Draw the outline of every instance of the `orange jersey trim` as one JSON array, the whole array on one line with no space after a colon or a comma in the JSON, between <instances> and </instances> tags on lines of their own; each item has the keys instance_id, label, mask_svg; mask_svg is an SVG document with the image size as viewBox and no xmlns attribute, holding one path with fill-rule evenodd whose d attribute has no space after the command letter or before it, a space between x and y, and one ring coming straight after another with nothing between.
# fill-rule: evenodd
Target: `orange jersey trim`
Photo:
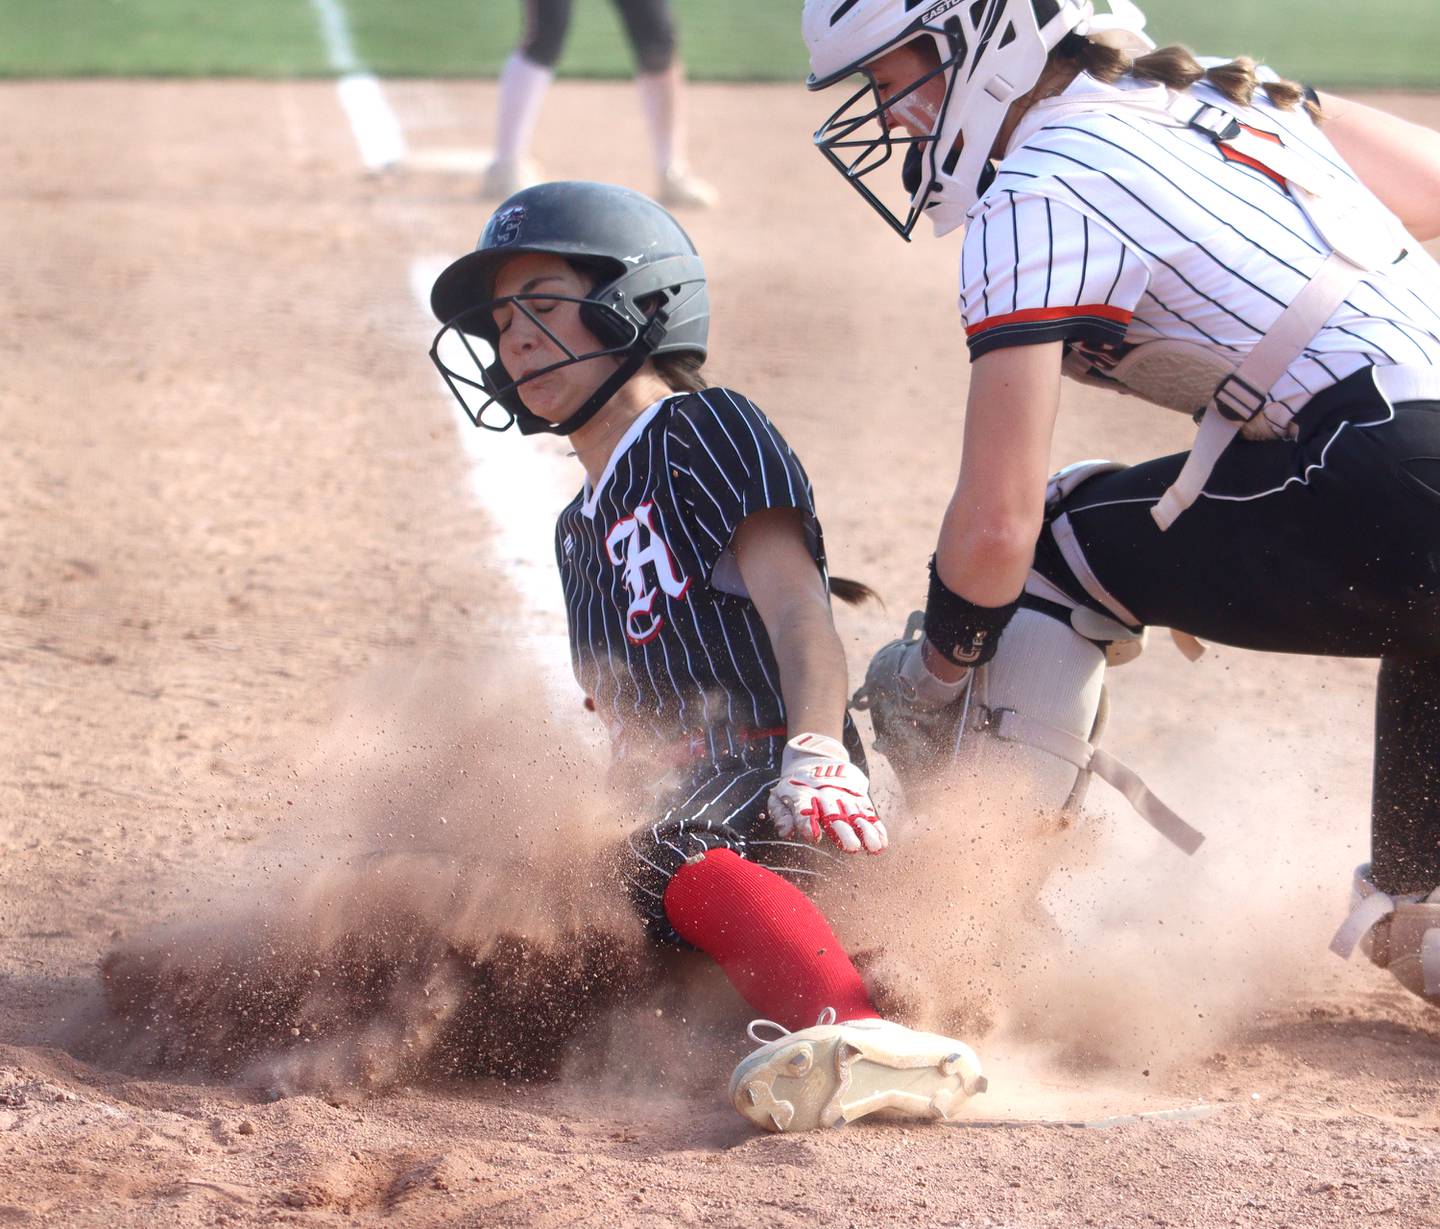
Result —
<instances>
[{"instance_id":1,"label":"orange jersey trim","mask_svg":"<svg viewBox=\"0 0 1440 1229\"><path fill-rule=\"evenodd\" d=\"M1259 171L1283 188L1288 189L1288 182L1284 177L1257 159L1238 152L1223 142L1216 142L1225 159L1241 163ZM1281 144L1279 137L1272 133L1242 124L1240 126L1253 135L1277 144Z\"/></svg>"},{"instance_id":2,"label":"orange jersey trim","mask_svg":"<svg viewBox=\"0 0 1440 1229\"><path fill-rule=\"evenodd\" d=\"M988 318L965 329L968 338L995 327L1008 324L1040 323L1078 317L1099 318L1127 325L1133 317L1133 311L1108 305L1079 305L1071 307L1030 308Z\"/></svg>"}]
</instances>

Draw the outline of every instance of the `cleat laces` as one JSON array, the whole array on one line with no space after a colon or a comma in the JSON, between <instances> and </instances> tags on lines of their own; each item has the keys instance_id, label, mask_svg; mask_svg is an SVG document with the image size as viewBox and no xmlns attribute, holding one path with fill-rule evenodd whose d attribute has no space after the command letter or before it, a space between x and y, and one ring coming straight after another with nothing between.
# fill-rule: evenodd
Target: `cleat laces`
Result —
<instances>
[{"instance_id":1,"label":"cleat laces","mask_svg":"<svg viewBox=\"0 0 1440 1229\"><path fill-rule=\"evenodd\" d=\"M751 1041L758 1045L769 1044L791 1034L793 1031L774 1021L763 1018L752 1020L745 1031ZM821 1012L816 1021L817 1027L836 1023L837 1014L832 1007L826 1007ZM774 1030L774 1036L766 1037L761 1035L760 1029Z\"/></svg>"}]
</instances>

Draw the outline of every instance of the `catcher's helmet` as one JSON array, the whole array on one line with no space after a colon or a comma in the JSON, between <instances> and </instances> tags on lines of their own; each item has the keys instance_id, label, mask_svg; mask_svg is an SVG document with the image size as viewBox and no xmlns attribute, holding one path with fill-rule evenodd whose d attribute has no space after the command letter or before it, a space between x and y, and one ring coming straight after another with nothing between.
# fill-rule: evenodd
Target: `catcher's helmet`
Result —
<instances>
[{"instance_id":1,"label":"catcher's helmet","mask_svg":"<svg viewBox=\"0 0 1440 1229\"><path fill-rule=\"evenodd\" d=\"M813 139L824 155L898 233L907 239L923 212L942 236L960 225L993 176L989 155L1012 104L1037 84L1051 51L1068 35L1125 32L1118 45L1139 52L1154 46L1143 35L1144 16L1130 0L1109 0L1110 14L1098 19L1091 0L805 0L801 26L813 66L806 86L819 91L857 73L864 82L820 127ZM884 99L867 66L878 57L919 38L930 38L938 51L937 67L912 82L895 86ZM923 136L891 136L885 113L935 76L942 76L946 90L930 131ZM862 179L889 161L896 144L907 146L902 178L909 199L902 219Z\"/></svg>"},{"instance_id":2,"label":"catcher's helmet","mask_svg":"<svg viewBox=\"0 0 1440 1229\"><path fill-rule=\"evenodd\" d=\"M643 195L615 185L578 181L544 183L518 192L502 203L486 225L474 251L450 264L438 277L431 291L431 310L443 325L430 351L432 359L475 424L502 431L517 421L522 433L570 434L590 419L649 356L684 353L705 359L710 309L703 265L689 236L666 210ZM517 381L511 379L496 354L498 333L492 312L501 303L513 304L543 330L544 324L526 307L526 300L564 298L550 294L494 297L495 278L502 263L517 253L555 254L595 273L598 283L580 303L580 319L602 348L576 355L545 329L567 357ZM525 382L555 369L604 355L622 357L620 366L575 413L561 423L552 423L526 410L517 391ZM491 421L485 416L494 404L501 406L503 421ZM477 353L472 337L485 343Z\"/></svg>"}]
</instances>

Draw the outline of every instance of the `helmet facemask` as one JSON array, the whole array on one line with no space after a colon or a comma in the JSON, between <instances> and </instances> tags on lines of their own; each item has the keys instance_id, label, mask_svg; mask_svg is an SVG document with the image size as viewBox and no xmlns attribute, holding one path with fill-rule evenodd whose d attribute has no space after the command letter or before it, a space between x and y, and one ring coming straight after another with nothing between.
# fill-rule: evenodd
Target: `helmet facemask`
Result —
<instances>
[{"instance_id":1,"label":"helmet facemask","mask_svg":"<svg viewBox=\"0 0 1440 1229\"><path fill-rule=\"evenodd\" d=\"M663 344L673 316L682 315L688 302L704 290L703 275L696 281L693 270L675 268L676 275L690 275L679 284L630 298L624 284L638 280L630 272L602 277L601 284L584 297L541 291L496 297L466 308L443 326L433 340L429 356L473 425L502 432L517 424L522 434L569 435L590 420ZM603 379L592 394L564 420L555 423L525 408L521 390L528 384L562 368L609 358L619 360L615 370ZM523 315L564 356L517 379L510 375L499 356L499 332L494 313L506 306ZM583 327L596 338L596 348L577 353L546 324L536 305L575 304Z\"/></svg>"},{"instance_id":2,"label":"helmet facemask","mask_svg":"<svg viewBox=\"0 0 1440 1229\"><path fill-rule=\"evenodd\" d=\"M561 368L611 357L621 360L616 374L629 368L624 377L605 393L605 400L642 365L649 352L639 345L641 329L613 308L586 298L539 292L499 297L466 310L446 324L435 337L429 355L462 408L475 426L501 432L518 423L521 434L569 434L574 413L561 423L552 422L526 409L521 390L528 384ZM498 331L493 314L506 305L524 316L564 356L515 380L508 372L498 354ZM576 354L544 321L534 305L574 303L592 334L598 321L605 321L598 331L616 340L608 345L597 336L598 348ZM611 383L613 375L600 383L596 395ZM656 327L663 331L664 319L656 314Z\"/></svg>"},{"instance_id":3,"label":"helmet facemask","mask_svg":"<svg viewBox=\"0 0 1440 1229\"><path fill-rule=\"evenodd\" d=\"M940 63L897 92L884 98L874 73L864 64L855 70L864 82L823 123L812 139L823 155L897 233L907 240L924 210L928 191L920 192L921 185L935 182L933 163L941 151L935 133L942 128L954 87L958 56L944 54L947 41L941 31L928 31L941 48ZM927 135L895 135L886 118L906 110L906 102L931 80L943 75L947 91ZM898 188L893 178L887 185L877 178L868 179L890 162L898 146L904 153ZM899 193L905 192L903 206Z\"/></svg>"},{"instance_id":4,"label":"helmet facemask","mask_svg":"<svg viewBox=\"0 0 1440 1229\"><path fill-rule=\"evenodd\" d=\"M847 53L855 58L806 83L814 91L857 73L868 82L814 134L815 144L897 233L908 239L921 213L930 216L940 236L964 224L966 212L987 189L994 173L990 157L1013 104L1039 82L1052 50L1064 36L1094 14L1091 0L940 0L911 24L890 27L884 42L870 47L850 40ZM808 0L815 10L809 26L812 63L837 64L836 48L847 45L847 23L878 30L880 18L893 13L898 23L904 14L895 0L834 4L834 0ZM883 100L869 66L880 57L919 38L932 38L939 51L940 65ZM945 75L946 91L929 132L923 137L892 138L883 131L886 112L939 72ZM893 146L902 142L911 146L901 179L909 199L903 211L888 208L871 185L860 182L888 161ZM868 143L855 135L868 121L880 125L881 135ZM834 151L859 147L860 153L850 160Z\"/></svg>"}]
</instances>

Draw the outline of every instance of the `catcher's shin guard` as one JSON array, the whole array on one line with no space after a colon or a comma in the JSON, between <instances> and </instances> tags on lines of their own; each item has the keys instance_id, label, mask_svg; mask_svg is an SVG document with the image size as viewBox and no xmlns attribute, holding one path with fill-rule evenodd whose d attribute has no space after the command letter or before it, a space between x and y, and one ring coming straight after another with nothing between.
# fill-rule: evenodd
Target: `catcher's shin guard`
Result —
<instances>
[{"instance_id":1,"label":"catcher's shin guard","mask_svg":"<svg viewBox=\"0 0 1440 1229\"><path fill-rule=\"evenodd\" d=\"M1370 864L1358 866L1353 879L1351 912L1332 940L1329 948L1343 958L1349 958L1357 946L1378 966L1387 969L1406 989L1440 1007L1440 886L1428 894L1416 893L1391 896L1380 890L1370 877Z\"/></svg>"},{"instance_id":2,"label":"catcher's shin guard","mask_svg":"<svg viewBox=\"0 0 1440 1229\"><path fill-rule=\"evenodd\" d=\"M1049 614L1024 609L1018 611L1003 635L995 659L974 672L970 697L971 720L954 747L954 765L963 771L979 769L996 753L993 738L1009 745L1004 754L1022 769L1037 798L1056 800L1055 809L1065 816L1078 812L1090 783L1089 750L1102 731L1106 715L1103 649Z\"/></svg>"},{"instance_id":3,"label":"catcher's shin guard","mask_svg":"<svg viewBox=\"0 0 1440 1229\"><path fill-rule=\"evenodd\" d=\"M871 712L877 749L888 757L913 804L960 773L979 771L1005 758L1026 775L1042 808L1060 816L1078 812L1091 776L1096 774L1119 790L1145 820L1187 853L1193 853L1204 838L1161 802L1132 771L1095 745L1106 721L1104 670L1116 644L1130 645L1139 635L1090 611L1075 611L1085 619L1086 635L1048 609L1056 604L1046 601L1047 610L1022 606L1004 631L993 659L972 671L964 694L954 703L929 711L917 705L905 686L899 667L923 635L923 616L912 615L905 637L886 646L872 659L865 684L852 703Z\"/></svg>"}]
</instances>

